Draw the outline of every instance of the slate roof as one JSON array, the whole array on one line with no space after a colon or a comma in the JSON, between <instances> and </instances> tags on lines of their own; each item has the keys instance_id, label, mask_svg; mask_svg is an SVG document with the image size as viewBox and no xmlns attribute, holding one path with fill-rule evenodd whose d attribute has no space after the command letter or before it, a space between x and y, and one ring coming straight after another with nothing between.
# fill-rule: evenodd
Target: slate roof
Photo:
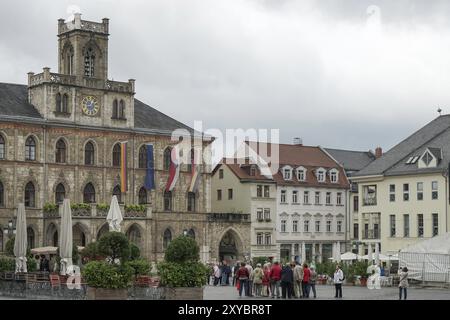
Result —
<instances>
[{"instance_id":1,"label":"slate roof","mask_svg":"<svg viewBox=\"0 0 450 320\"><path fill-rule=\"evenodd\" d=\"M387 175L398 175L422 173L433 172L443 172L447 169L450 159L450 115L442 115L432 121L389 150L380 158L375 160L366 167L353 176ZM418 168L418 162L411 164L405 164L410 157L421 156L428 147L434 155L435 151L438 155L442 150L442 158L438 163L437 167L433 168Z\"/></svg>"},{"instance_id":2,"label":"slate roof","mask_svg":"<svg viewBox=\"0 0 450 320\"><path fill-rule=\"evenodd\" d=\"M6 116L18 118L24 117L38 120L45 121L33 105L28 103L28 93L26 85L0 83L0 120L2 116ZM140 130L151 131L155 133L169 134L176 129L186 129L192 133L193 129L153 108L137 99L135 99L135 129Z\"/></svg>"},{"instance_id":3,"label":"slate roof","mask_svg":"<svg viewBox=\"0 0 450 320\"><path fill-rule=\"evenodd\" d=\"M343 166L346 171L359 171L376 159L374 154L369 151L356 151L336 149L328 148L324 149L337 161Z\"/></svg>"}]
</instances>

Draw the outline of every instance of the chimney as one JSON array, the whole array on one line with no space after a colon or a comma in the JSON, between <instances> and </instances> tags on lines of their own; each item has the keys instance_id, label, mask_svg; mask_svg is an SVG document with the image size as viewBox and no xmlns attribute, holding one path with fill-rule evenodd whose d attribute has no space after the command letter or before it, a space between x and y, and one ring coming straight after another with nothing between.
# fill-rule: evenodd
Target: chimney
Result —
<instances>
[{"instance_id":1,"label":"chimney","mask_svg":"<svg viewBox=\"0 0 450 320\"><path fill-rule=\"evenodd\" d=\"M302 146L303 144L302 139L299 137L295 137L293 140L293 144L295 145Z\"/></svg>"},{"instance_id":2,"label":"chimney","mask_svg":"<svg viewBox=\"0 0 450 320\"><path fill-rule=\"evenodd\" d=\"M375 155L376 159L380 158L383 154L382 148L381 147L377 147L375 150Z\"/></svg>"}]
</instances>

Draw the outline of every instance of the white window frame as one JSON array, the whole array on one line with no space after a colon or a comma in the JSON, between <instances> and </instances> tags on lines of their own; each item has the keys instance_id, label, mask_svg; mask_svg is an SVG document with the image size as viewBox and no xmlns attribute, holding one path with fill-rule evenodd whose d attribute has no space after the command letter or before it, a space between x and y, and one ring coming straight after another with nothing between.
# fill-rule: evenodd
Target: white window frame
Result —
<instances>
[{"instance_id":1,"label":"white window frame","mask_svg":"<svg viewBox=\"0 0 450 320\"><path fill-rule=\"evenodd\" d=\"M310 221L309 219L305 219L304 222L303 226L304 228L304 232L311 232L309 231L310 225Z\"/></svg>"},{"instance_id":2,"label":"white window frame","mask_svg":"<svg viewBox=\"0 0 450 320\"><path fill-rule=\"evenodd\" d=\"M338 183L339 179L339 174L338 170L334 169L332 169L329 174L330 176L330 182L333 183Z\"/></svg>"},{"instance_id":3,"label":"white window frame","mask_svg":"<svg viewBox=\"0 0 450 320\"><path fill-rule=\"evenodd\" d=\"M296 204L299 203L298 200L298 192L299 191L296 190L292 191L292 203Z\"/></svg>"},{"instance_id":4,"label":"white window frame","mask_svg":"<svg viewBox=\"0 0 450 320\"><path fill-rule=\"evenodd\" d=\"M284 168L283 169L283 179L286 180L292 180L292 169L287 167L286 167Z\"/></svg>"},{"instance_id":5,"label":"white window frame","mask_svg":"<svg viewBox=\"0 0 450 320\"><path fill-rule=\"evenodd\" d=\"M343 221L341 220L337 220L336 228L336 232L338 233L342 233L343 231L342 232Z\"/></svg>"},{"instance_id":6,"label":"white window frame","mask_svg":"<svg viewBox=\"0 0 450 320\"><path fill-rule=\"evenodd\" d=\"M287 195L287 190L281 190L280 193L280 203L287 203L286 199Z\"/></svg>"},{"instance_id":7,"label":"white window frame","mask_svg":"<svg viewBox=\"0 0 450 320\"><path fill-rule=\"evenodd\" d=\"M317 170L317 172L316 177L318 182L325 182L326 178L326 171L323 169L321 168Z\"/></svg>"},{"instance_id":8,"label":"white window frame","mask_svg":"<svg viewBox=\"0 0 450 320\"><path fill-rule=\"evenodd\" d=\"M292 232L293 232L297 233L298 231L298 220L293 220L292 223Z\"/></svg>"},{"instance_id":9,"label":"white window frame","mask_svg":"<svg viewBox=\"0 0 450 320\"><path fill-rule=\"evenodd\" d=\"M281 220L280 227L280 232L285 233L287 232L287 220Z\"/></svg>"},{"instance_id":10,"label":"white window frame","mask_svg":"<svg viewBox=\"0 0 450 320\"><path fill-rule=\"evenodd\" d=\"M306 174L307 170L303 167L299 167L298 169L297 167L297 180L300 181L306 181Z\"/></svg>"},{"instance_id":11,"label":"white window frame","mask_svg":"<svg viewBox=\"0 0 450 320\"><path fill-rule=\"evenodd\" d=\"M319 220L315 220L315 232L321 232L321 221Z\"/></svg>"},{"instance_id":12,"label":"white window frame","mask_svg":"<svg viewBox=\"0 0 450 320\"><path fill-rule=\"evenodd\" d=\"M326 223L326 232L332 232L332 220L327 220Z\"/></svg>"},{"instance_id":13,"label":"white window frame","mask_svg":"<svg viewBox=\"0 0 450 320\"><path fill-rule=\"evenodd\" d=\"M342 192L338 192L336 195L336 204L338 205L342 205Z\"/></svg>"}]
</instances>

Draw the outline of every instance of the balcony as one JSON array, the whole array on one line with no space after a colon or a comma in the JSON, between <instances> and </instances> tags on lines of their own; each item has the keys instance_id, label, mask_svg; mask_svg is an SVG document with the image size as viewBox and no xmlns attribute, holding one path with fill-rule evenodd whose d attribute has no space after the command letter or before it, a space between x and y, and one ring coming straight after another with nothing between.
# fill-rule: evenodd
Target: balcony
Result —
<instances>
[{"instance_id":1,"label":"balcony","mask_svg":"<svg viewBox=\"0 0 450 320\"><path fill-rule=\"evenodd\" d=\"M369 240L373 239L374 241L375 239L378 240L380 239L380 230L364 230L363 235L363 239Z\"/></svg>"},{"instance_id":2,"label":"balcony","mask_svg":"<svg viewBox=\"0 0 450 320\"><path fill-rule=\"evenodd\" d=\"M368 197L363 199L363 205L366 206L373 206L377 205L377 201L376 197Z\"/></svg>"},{"instance_id":3,"label":"balcony","mask_svg":"<svg viewBox=\"0 0 450 320\"><path fill-rule=\"evenodd\" d=\"M109 205L103 204L72 204L71 207L72 213L72 217L82 218L91 217L99 217L106 218L109 211ZM128 205L120 204L121 213L124 218L142 218L151 217L151 206L141 205ZM60 218L61 215L62 205L46 204L43 209L43 216L48 219L55 218Z\"/></svg>"},{"instance_id":4,"label":"balcony","mask_svg":"<svg viewBox=\"0 0 450 320\"><path fill-rule=\"evenodd\" d=\"M250 218L250 214L232 213L213 213L208 215L208 221L213 222L238 222L236 223L243 222L251 222Z\"/></svg>"}]
</instances>

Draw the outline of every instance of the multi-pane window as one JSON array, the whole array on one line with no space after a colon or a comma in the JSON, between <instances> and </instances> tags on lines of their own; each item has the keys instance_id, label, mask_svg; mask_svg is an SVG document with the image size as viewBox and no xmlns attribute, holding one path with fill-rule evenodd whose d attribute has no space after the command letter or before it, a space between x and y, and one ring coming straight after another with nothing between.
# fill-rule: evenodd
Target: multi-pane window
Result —
<instances>
[{"instance_id":1,"label":"multi-pane window","mask_svg":"<svg viewBox=\"0 0 450 320\"><path fill-rule=\"evenodd\" d=\"M353 230L353 237L354 239L358 239L359 237L359 225L358 223L354 223Z\"/></svg>"},{"instance_id":2,"label":"multi-pane window","mask_svg":"<svg viewBox=\"0 0 450 320\"><path fill-rule=\"evenodd\" d=\"M228 200L232 200L233 198L233 189L228 189Z\"/></svg>"},{"instance_id":3,"label":"multi-pane window","mask_svg":"<svg viewBox=\"0 0 450 320\"><path fill-rule=\"evenodd\" d=\"M283 171L283 175L285 180L291 180L291 169L284 169Z\"/></svg>"},{"instance_id":4,"label":"multi-pane window","mask_svg":"<svg viewBox=\"0 0 450 320\"><path fill-rule=\"evenodd\" d=\"M32 137L28 137L25 144L25 160L31 161L35 161L36 159L36 143L34 138Z\"/></svg>"},{"instance_id":5,"label":"multi-pane window","mask_svg":"<svg viewBox=\"0 0 450 320\"><path fill-rule=\"evenodd\" d=\"M271 245L272 243L272 237L270 233L266 233L265 236L265 245Z\"/></svg>"},{"instance_id":6,"label":"multi-pane window","mask_svg":"<svg viewBox=\"0 0 450 320\"><path fill-rule=\"evenodd\" d=\"M315 232L320 232L320 222L321 221L317 220L315 222Z\"/></svg>"},{"instance_id":7,"label":"multi-pane window","mask_svg":"<svg viewBox=\"0 0 450 320\"><path fill-rule=\"evenodd\" d=\"M404 225L404 237L409 237L409 229L410 231L409 224L409 214L405 214L403 215Z\"/></svg>"},{"instance_id":8,"label":"multi-pane window","mask_svg":"<svg viewBox=\"0 0 450 320\"><path fill-rule=\"evenodd\" d=\"M332 222L331 220L327 220L326 223L326 232L331 232Z\"/></svg>"},{"instance_id":9,"label":"multi-pane window","mask_svg":"<svg viewBox=\"0 0 450 320\"><path fill-rule=\"evenodd\" d=\"M171 157L172 149L170 148L166 148L164 152L163 161L163 168L165 171L169 171L171 163Z\"/></svg>"},{"instance_id":10,"label":"multi-pane window","mask_svg":"<svg viewBox=\"0 0 450 320\"><path fill-rule=\"evenodd\" d=\"M35 200L36 199L35 194L35 188L33 183L31 182L30 182L26 185L25 190L24 198L25 206L26 207L33 207L33 209L36 205Z\"/></svg>"},{"instance_id":11,"label":"multi-pane window","mask_svg":"<svg viewBox=\"0 0 450 320\"><path fill-rule=\"evenodd\" d=\"M270 186L264 186L264 196L265 198L269 198L270 196Z\"/></svg>"},{"instance_id":12,"label":"multi-pane window","mask_svg":"<svg viewBox=\"0 0 450 320\"><path fill-rule=\"evenodd\" d=\"M223 179L224 177L224 171L225 170L221 169L219 171L219 179Z\"/></svg>"},{"instance_id":13,"label":"multi-pane window","mask_svg":"<svg viewBox=\"0 0 450 320\"><path fill-rule=\"evenodd\" d=\"M172 192L170 191L166 192L164 192L164 211L171 211L172 209Z\"/></svg>"},{"instance_id":14,"label":"multi-pane window","mask_svg":"<svg viewBox=\"0 0 450 320\"><path fill-rule=\"evenodd\" d=\"M305 220L304 223L304 232L309 232L309 220Z\"/></svg>"},{"instance_id":15,"label":"multi-pane window","mask_svg":"<svg viewBox=\"0 0 450 320\"><path fill-rule=\"evenodd\" d=\"M301 169L297 171L297 177L299 181L305 181L305 170Z\"/></svg>"},{"instance_id":16,"label":"multi-pane window","mask_svg":"<svg viewBox=\"0 0 450 320\"><path fill-rule=\"evenodd\" d=\"M417 185L417 200L421 201L422 199L423 201L423 182L418 182Z\"/></svg>"},{"instance_id":17,"label":"multi-pane window","mask_svg":"<svg viewBox=\"0 0 450 320\"><path fill-rule=\"evenodd\" d=\"M0 180L0 207L4 207L5 206L4 199L5 198L4 193L4 188L2 183Z\"/></svg>"},{"instance_id":18,"label":"multi-pane window","mask_svg":"<svg viewBox=\"0 0 450 320\"><path fill-rule=\"evenodd\" d=\"M58 203L62 203L64 201L65 197L65 188L63 184L58 184L55 190L55 202Z\"/></svg>"},{"instance_id":19,"label":"multi-pane window","mask_svg":"<svg viewBox=\"0 0 450 320\"><path fill-rule=\"evenodd\" d=\"M264 217L263 216L263 210L264 209L260 208L258 209L257 210L257 220L259 221L263 221Z\"/></svg>"},{"instance_id":20,"label":"multi-pane window","mask_svg":"<svg viewBox=\"0 0 450 320\"><path fill-rule=\"evenodd\" d=\"M288 221L284 220L281 220L281 232L286 232L286 222Z\"/></svg>"},{"instance_id":21,"label":"multi-pane window","mask_svg":"<svg viewBox=\"0 0 450 320\"><path fill-rule=\"evenodd\" d=\"M331 192L327 192L326 195L326 205L331 205Z\"/></svg>"},{"instance_id":22,"label":"multi-pane window","mask_svg":"<svg viewBox=\"0 0 450 320\"><path fill-rule=\"evenodd\" d=\"M437 213L433 213L432 216L432 235L433 237L438 235L438 215Z\"/></svg>"},{"instance_id":23,"label":"multi-pane window","mask_svg":"<svg viewBox=\"0 0 450 320\"><path fill-rule=\"evenodd\" d=\"M255 166L251 166L250 171L250 176L255 176L256 174L256 167Z\"/></svg>"},{"instance_id":24,"label":"multi-pane window","mask_svg":"<svg viewBox=\"0 0 450 320\"><path fill-rule=\"evenodd\" d=\"M320 192L315 192L315 204L318 205L320 204Z\"/></svg>"},{"instance_id":25,"label":"multi-pane window","mask_svg":"<svg viewBox=\"0 0 450 320\"><path fill-rule=\"evenodd\" d=\"M342 220L338 220L337 223L337 232L340 233L342 232L342 224L343 224Z\"/></svg>"},{"instance_id":26,"label":"multi-pane window","mask_svg":"<svg viewBox=\"0 0 450 320\"><path fill-rule=\"evenodd\" d=\"M325 172L323 170L319 170L317 173L317 180L320 182L324 182L325 180Z\"/></svg>"},{"instance_id":27,"label":"multi-pane window","mask_svg":"<svg viewBox=\"0 0 450 320\"><path fill-rule=\"evenodd\" d=\"M303 203L305 204L309 204L309 191L304 191L304 198Z\"/></svg>"},{"instance_id":28,"label":"multi-pane window","mask_svg":"<svg viewBox=\"0 0 450 320\"><path fill-rule=\"evenodd\" d=\"M90 183L88 183L85 187L83 193L83 202L86 203L95 203L95 198L96 194L94 186Z\"/></svg>"},{"instance_id":29,"label":"multi-pane window","mask_svg":"<svg viewBox=\"0 0 450 320\"><path fill-rule=\"evenodd\" d=\"M196 194L192 192L189 192L188 195L188 204L187 208L189 212L195 212L196 206Z\"/></svg>"},{"instance_id":30,"label":"multi-pane window","mask_svg":"<svg viewBox=\"0 0 450 320\"><path fill-rule=\"evenodd\" d=\"M363 197L364 195L363 201L363 205L366 206L376 205L377 203L377 186L375 185L371 185L367 186L364 186L363 189Z\"/></svg>"},{"instance_id":31,"label":"multi-pane window","mask_svg":"<svg viewBox=\"0 0 450 320\"><path fill-rule=\"evenodd\" d=\"M395 184L390 184L389 189L389 198L390 202L395 202Z\"/></svg>"},{"instance_id":32,"label":"multi-pane window","mask_svg":"<svg viewBox=\"0 0 450 320\"><path fill-rule=\"evenodd\" d=\"M403 184L403 200L405 201L409 201L409 184Z\"/></svg>"},{"instance_id":33,"label":"multi-pane window","mask_svg":"<svg viewBox=\"0 0 450 320\"><path fill-rule=\"evenodd\" d=\"M363 237L364 239L368 239L369 237L369 224L367 223L365 224L364 225L364 232Z\"/></svg>"},{"instance_id":34,"label":"multi-pane window","mask_svg":"<svg viewBox=\"0 0 450 320\"><path fill-rule=\"evenodd\" d=\"M262 197L263 193L263 186L261 185L257 185L257 197L260 198Z\"/></svg>"},{"instance_id":35,"label":"multi-pane window","mask_svg":"<svg viewBox=\"0 0 450 320\"><path fill-rule=\"evenodd\" d=\"M380 238L379 231L379 224L374 224L373 226L374 230L373 228L374 237L375 239L379 239Z\"/></svg>"},{"instance_id":36,"label":"multi-pane window","mask_svg":"<svg viewBox=\"0 0 450 320\"><path fill-rule=\"evenodd\" d=\"M337 183L337 173L336 171L332 171L330 174L330 179L332 183Z\"/></svg>"},{"instance_id":37,"label":"multi-pane window","mask_svg":"<svg viewBox=\"0 0 450 320\"><path fill-rule=\"evenodd\" d=\"M257 245L263 245L263 233L257 233Z\"/></svg>"},{"instance_id":38,"label":"multi-pane window","mask_svg":"<svg viewBox=\"0 0 450 320\"><path fill-rule=\"evenodd\" d=\"M222 200L222 190L218 189L220 190L217 190L217 200L220 200L218 201Z\"/></svg>"},{"instance_id":39,"label":"multi-pane window","mask_svg":"<svg viewBox=\"0 0 450 320\"><path fill-rule=\"evenodd\" d=\"M147 204L148 200L147 199L147 190L143 187L139 190L138 197L138 201L139 205L142 205Z\"/></svg>"},{"instance_id":40,"label":"multi-pane window","mask_svg":"<svg viewBox=\"0 0 450 320\"><path fill-rule=\"evenodd\" d=\"M396 224L395 215L390 215L390 237L395 237L396 235Z\"/></svg>"},{"instance_id":41,"label":"multi-pane window","mask_svg":"<svg viewBox=\"0 0 450 320\"><path fill-rule=\"evenodd\" d=\"M63 139L61 139L57 141L56 145L55 158L55 162L58 163L66 163L66 144Z\"/></svg>"},{"instance_id":42,"label":"multi-pane window","mask_svg":"<svg viewBox=\"0 0 450 320\"><path fill-rule=\"evenodd\" d=\"M163 248L166 249L167 249L169 245L172 240L172 231L171 233L170 229L166 229L163 235Z\"/></svg>"},{"instance_id":43,"label":"multi-pane window","mask_svg":"<svg viewBox=\"0 0 450 320\"><path fill-rule=\"evenodd\" d=\"M87 77L94 77L95 67L95 53L93 49L89 47L85 54L85 66L84 75Z\"/></svg>"},{"instance_id":44,"label":"multi-pane window","mask_svg":"<svg viewBox=\"0 0 450 320\"><path fill-rule=\"evenodd\" d=\"M116 98L113 102L112 114L112 118L115 119L119 118L118 117L119 112L118 111L118 101Z\"/></svg>"},{"instance_id":45,"label":"multi-pane window","mask_svg":"<svg viewBox=\"0 0 450 320\"><path fill-rule=\"evenodd\" d=\"M423 237L424 235L424 221L423 214L418 214L417 216L418 236L419 237Z\"/></svg>"},{"instance_id":46,"label":"multi-pane window","mask_svg":"<svg viewBox=\"0 0 450 320\"><path fill-rule=\"evenodd\" d=\"M337 200L336 198L337 202L336 200L337 205L342 205L342 194L343 193L339 192L337 194Z\"/></svg>"},{"instance_id":47,"label":"multi-pane window","mask_svg":"<svg viewBox=\"0 0 450 320\"><path fill-rule=\"evenodd\" d=\"M292 202L295 203L293 204L298 203L298 191L293 191L292 194Z\"/></svg>"},{"instance_id":48,"label":"multi-pane window","mask_svg":"<svg viewBox=\"0 0 450 320\"><path fill-rule=\"evenodd\" d=\"M292 223L292 231L294 232L298 232L298 220L293 220Z\"/></svg>"},{"instance_id":49,"label":"multi-pane window","mask_svg":"<svg viewBox=\"0 0 450 320\"><path fill-rule=\"evenodd\" d=\"M0 160L4 160L5 158L5 149L6 151L5 144L5 140L1 134L0 137Z\"/></svg>"},{"instance_id":50,"label":"multi-pane window","mask_svg":"<svg viewBox=\"0 0 450 320\"><path fill-rule=\"evenodd\" d=\"M94 153L95 151L94 146L92 142L88 142L85 146L85 165L94 165Z\"/></svg>"},{"instance_id":51,"label":"multi-pane window","mask_svg":"<svg viewBox=\"0 0 450 320\"><path fill-rule=\"evenodd\" d=\"M120 143L118 143L114 146L113 151L113 166L117 167L121 165L121 147Z\"/></svg>"},{"instance_id":52,"label":"multi-pane window","mask_svg":"<svg viewBox=\"0 0 450 320\"><path fill-rule=\"evenodd\" d=\"M432 181L432 200L434 200L438 199L438 182L436 181Z\"/></svg>"},{"instance_id":53,"label":"multi-pane window","mask_svg":"<svg viewBox=\"0 0 450 320\"><path fill-rule=\"evenodd\" d=\"M281 190L281 198L280 196L281 200L280 198L281 203L286 203L286 190Z\"/></svg>"},{"instance_id":54,"label":"multi-pane window","mask_svg":"<svg viewBox=\"0 0 450 320\"><path fill-rule=\"evenodd\" d=\"M266 221L270 221L271 217L270 216L270 210L269 208L265 208L264 211L264 218Z\"/></svg>"},{"instance_id":55,"label":"multi-pane window","mask_svg":"<svg viewBox=\"0 0 450 320\"><path fill-rule=\"evenodd\" d=\"M62 111L62 98L60 93L57 93L55 97L56 107L55 105L55 110L57 113L61 113Z\"/></svg>"},{"instance_id":56,"label":"multi-pane window","mask_svg":"<svg viewBox=\"0 0 450 320\"><path fill-rule=\"evenodd\" d=\"M353 210L354 212L358 212L359 210L359 198L358 196L354 196L353 201Z\"/></svg>"},{"instance_id":57,"label":"multi-pane window","mask_svg":"<svg viewBox=\"0 0 450 320\"><path fill-rule=\"evenodd\" d=\"M68 113L69 108L68 107L69 102L69 98L67 94L64 94L63 97L62 101L62 105L61 112L64 113Z\"/></svg>"},{"instance_id":58,"label":"multi-pane window","mask_svg":"<svg viewBox=\"0 0 450 320\"><path fill-rule=\"evenodd\" d=\"M118 118L121 119L125 119L125 102L122 100L120 100L119 107Z\"/></svg>"},{"instance_id":59,"label":"multi-pane window","mask_svg":"<svg viewBox=\"0 0 450 320\"><path fill-rule=\"evenodd\" d=\"M146 169L147 167L147 150L146 146L141 146L141 147L139 150L139 156L138 167L142 169Z\"/></svg>"}]
</instances>

